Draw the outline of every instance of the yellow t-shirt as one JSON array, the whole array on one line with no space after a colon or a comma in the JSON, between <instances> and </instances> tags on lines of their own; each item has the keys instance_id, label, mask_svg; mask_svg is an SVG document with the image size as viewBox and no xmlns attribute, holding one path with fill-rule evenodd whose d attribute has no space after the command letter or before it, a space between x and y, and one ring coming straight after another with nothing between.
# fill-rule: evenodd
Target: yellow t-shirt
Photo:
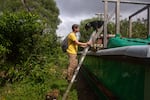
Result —
<instances>
[{"instance_id":1,"label":"yellow t-shirt","mask_svg":"<svg viewBox=\"0 0 150 100\"><path fill-rule=\"evenodd\" d=\"M78 48L78 46L75 42L76 39L77 41L77 38L74 32L71 32L68 36L68 46L67 53L73 54L77 54Z\"/></svg>"}]
</instances>

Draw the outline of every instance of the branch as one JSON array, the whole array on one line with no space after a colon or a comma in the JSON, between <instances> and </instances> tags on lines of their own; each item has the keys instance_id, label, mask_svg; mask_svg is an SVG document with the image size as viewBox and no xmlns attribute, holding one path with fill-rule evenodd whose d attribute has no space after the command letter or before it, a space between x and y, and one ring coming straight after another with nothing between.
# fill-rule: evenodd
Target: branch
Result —
<instances>
[{"instance_id":1,"label":"branch","mask_svg":"<svg viewBox=\"0 0 150 100\"><path fill-rule=\"evenodd\" d=\"M26 4L26 0L21 0L22 3L26 10L29 12L32 11L30 9Z\"/></svg>"}]
</instances>

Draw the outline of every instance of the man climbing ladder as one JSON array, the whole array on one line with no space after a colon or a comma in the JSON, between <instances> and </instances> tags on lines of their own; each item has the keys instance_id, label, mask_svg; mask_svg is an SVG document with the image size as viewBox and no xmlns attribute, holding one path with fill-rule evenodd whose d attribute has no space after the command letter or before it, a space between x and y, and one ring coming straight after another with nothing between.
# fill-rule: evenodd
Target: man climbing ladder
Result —
<instances>
[{"instance_id":1,"label":"man climbing ladder","mask_svg":"<svg viewBox=\"0 0 150 100\"><path fill-rule=\"evenodd\" d=\"M102 27L97 30L99 31L94 31L91 36L89 42L85 43L82 44L81 42L77 43L78 42L77 38L75 43L75 40L73 43L86 47L83 52L81 56L80 61L74 73L74 75L73 75L69 85L64 95L63 96L62 100L66 100L68 94L71 88L78 73L81 66L88 51L90 47L91 46L87 46L91 44L91 41L95 41L96 38L94 37L98 35L96 34L100 34L102 32L103 28L103 25ZM78 29L76 29L77 32L78 30L79 32L79 26L78 26L74 28L78 28Z\"/></svg>"},{"instance_id":2,"label":"man climbing ladder","mask_svg":"<svg viewBox=\"0 0 150 100\"><path fill-rule=\"evenodd\" d=\"M73 76L74 72L77 67L78 63L77 56L78 49L78 45L82 47L86 47L91 44L90 43L90 42L85 43L79 42L76 36L76 33L80 31L79 29L79 25L75 24L73 25L72 26L72 32L68 35L67 39L68 37L68 45L67 52L69 59L69 64L67 74L67 78L68 82L70 82Z\"/></svg>"}]
</instances>

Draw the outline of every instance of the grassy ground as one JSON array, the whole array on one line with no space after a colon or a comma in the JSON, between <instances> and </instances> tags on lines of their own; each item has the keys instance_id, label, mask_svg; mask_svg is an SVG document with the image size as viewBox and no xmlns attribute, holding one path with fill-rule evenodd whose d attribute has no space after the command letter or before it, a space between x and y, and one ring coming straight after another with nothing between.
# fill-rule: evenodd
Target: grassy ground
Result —
<instances>
[{"instance_id":1,"label":"grassy ground","mask_svg":"<svg viewBox=\"0 0 150 100\"><path fill-rule=\"evenodd\" d=\"M40 67L37 64L31 71L30 69L31 73L30 75L25 75L27 76L22 79L24 80L18 81L17 81L11 84L10 82L6 83L3 87L0 87L0 100L45 100L45 98L46 94L56 89L59 91L59 95L58 100L62 100L61 99L68 85L68 83L65 78L66 76L66 68L67 64L65 64L66 62L66 60L60 60L61 63L57 65L58 64L50 63L46 64L44 67ZM77 100L77 90L73 88L70 93L68 97L68 100Z\"/></svg>"},{"instance_id":2,"label":"grassy ground","mask_svg":"<svg viewBox=\"0 0 150 100\"><path fill-rule=\"evenodd\" d=\"M0 89L1 96L0 94L0 100L45 100L45 97L47 93L52 91L54 89L58 89L60 91L59 100L61 100L62 97L68 84L67 83L65 80L57 80L59 81L54 80L52 80L56 82L54 82L48 81L42 84L35 84L31 82L23 82L12 84L6 84L8 85ZM76 89L72 89L70 95L69 93L69 97L68 100L77 100L77 96Z\"/></svg>"}]
</instances>

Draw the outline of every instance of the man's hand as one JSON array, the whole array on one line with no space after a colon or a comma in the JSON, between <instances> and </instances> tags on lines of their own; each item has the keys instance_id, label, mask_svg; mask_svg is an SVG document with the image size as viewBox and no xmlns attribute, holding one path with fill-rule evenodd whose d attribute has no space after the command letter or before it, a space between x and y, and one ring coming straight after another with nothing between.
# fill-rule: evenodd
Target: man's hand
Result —
<instances>
[{"instance_id":1,"label":"man's hand","mask_svg":"<svg viewBox=\"0 0 150 100\"><path fill-rule=\"evenodd\" d=\"M85 43L81 42L80 42L77 40L73 41L81 47L86 48L84 47L91 46L92 45L92 41L89 41Z\"/></svg>"},{"instance_id":2,"label":"man's hand","mask_svg":"<svg viewBox=\"0 0 150 100\"><path fill-rule=\"evenodd\" d=\"M93 45L92 44L92 41L88 41L87 44L89 46Z\"/></svg>"},{"instance_id":3,"label":"man's hand","mask_svg":"<svg viewBox=\"0 0 150 100\"><path fill-rule=\"evenodd\" d=\"M81 47L85 48L89 46L88 43L85 43L85 44L81 46Z\"/></svg>"}]
</instances>

